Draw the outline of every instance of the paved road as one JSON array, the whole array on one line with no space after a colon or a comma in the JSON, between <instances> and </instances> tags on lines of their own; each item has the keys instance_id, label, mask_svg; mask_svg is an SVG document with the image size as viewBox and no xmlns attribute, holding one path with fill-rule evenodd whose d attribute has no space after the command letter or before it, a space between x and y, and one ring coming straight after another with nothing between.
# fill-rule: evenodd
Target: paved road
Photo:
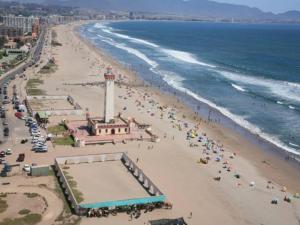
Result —
<instances>
[{"instance_id":1,"label":"paved road","mask_svg":"<svg viewBox=\"0 0 300 225\"><path fill-rule=\"evenodd\" d=\"M41 33L38 40L36 44L31 50L29 59L26 60L26 61L10 71L4 74L0 77L0 86L1 86L6 82L13 78L18 74L20 74L24 72L28 67L32 66L39 61L42 51L45 39L45 36L47 27L43 26L42 25Z\"/></svg>"},{"instance_id":2,"label":"paved road","mask_svg":"<svg viewBox=\"0 0 300 225\"><path fill-rule=\"evenodd\" d=\"M41 31L41 33L37 42L35 46L31 49L30 53L30 57L24 62L17 67L8 72L4 74L0 77L0 86L3 91L3 85L7 82L15 79L18 74L23 74L27 68L29 68L33 66L37 63L38 63L41 57L42 52L45 41L46 34L47 30L47 26L43 25ZM1 119L0 122L0 136L3 142L6 142L10 140L15 143L17 136L18 138L17 139L28 138L29 134L27 131L28 130L24 125L24 121L9 118L12 116L9 114L13 113L13 110L10 110L10 111L6 113L6 119ZM4 137L3 134L3 129L4 127L2 123L4 120L8 122L9 123L10 135L9 137ZM7 105L6 108L11 108L11 105ZM8 93L10 92L9 88L13 88L10 86L8 89ZM2 97L1 95L0 100L2 101ZM10 95L11 99L12 95ZM2 102L0 104L1 105Z\"/></svg>"}]
</instances>

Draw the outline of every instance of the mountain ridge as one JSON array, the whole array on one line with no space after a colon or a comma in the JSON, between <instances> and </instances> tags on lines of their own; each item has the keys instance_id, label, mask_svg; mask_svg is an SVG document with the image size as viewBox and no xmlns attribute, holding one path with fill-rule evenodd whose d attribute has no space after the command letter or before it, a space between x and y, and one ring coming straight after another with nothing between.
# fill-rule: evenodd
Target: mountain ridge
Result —
<instances>
[{"instance_id":1,"label":"mountain ridge","mask_svg":"<svg viewBox=\"0 0 300 225\"><path fill-rule=\"evenodd\" d=\"M300 22L300 11L292 10L283 13L277 14L270 12L265 12L257 8L241 5L217 2L209 0L136 0L19 0L19 2L31 2L40 3L48 5L56 5L98 9L104 11L122 11L145 12L163 14L170 14L180 16L205 17L205 18L234 19L261 20L295 20Z\"/></svg>"}]
</instances>

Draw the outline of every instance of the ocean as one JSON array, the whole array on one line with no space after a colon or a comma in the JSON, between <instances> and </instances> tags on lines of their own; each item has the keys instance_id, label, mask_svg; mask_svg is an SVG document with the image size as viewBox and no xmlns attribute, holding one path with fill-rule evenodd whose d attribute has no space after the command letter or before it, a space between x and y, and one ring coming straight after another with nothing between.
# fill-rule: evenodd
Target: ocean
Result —
<instances>
[{"instance_id":1,"label":"ocean","mask_svg":"<svg viewBox=\"0 0 300 225\"><path fill-rule=\"evenodd\" d=\"M300 25L215 23L162 21L124 21L122 22L112 22L94 23L83 25L79 29L82 36L128 67L137 72L147 83L158 86L163 90L172 93L177 93L194 110L212 120L221 114L234 123L280 148L300 156ZM207 105L214 110L204 110L203 104Z\"/></svg>"}]
</instances>

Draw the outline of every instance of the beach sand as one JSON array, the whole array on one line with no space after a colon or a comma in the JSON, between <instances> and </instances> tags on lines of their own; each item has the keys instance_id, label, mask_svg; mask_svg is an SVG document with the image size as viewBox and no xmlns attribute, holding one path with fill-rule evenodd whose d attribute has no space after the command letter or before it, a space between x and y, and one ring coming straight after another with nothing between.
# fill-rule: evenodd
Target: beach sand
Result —
<instances>
[{"instance_id":1,"label":"beach sand","mask_svg":"<svg viewBox=\"0 0 300 225\"><path fill-rule=\"evenodd\" d=\"M300 199L293 198L291 203L284 202L283 198L300 191L300 172L294 167L274 154L262 151L258 147L236 133L213 123L208 123L203 119L194 117L194 113L174 97L160 93L157 89L144 86L135 73L124 67L101 51L79 38L74 29L78 24L71 25L61 25L54 28L57 33L57 39L63 46L52 48L52 54L56 61L58 68L56 72L43 78L44 84L39 87L45 90L50 95L71 95L83 108L88 110L92 116L103 116L104 87L100 85L86 85L86 83L100 82L104 80L103 74L107 66L111 65L118 79L120 73L125 84L115 85L115 112L122 112L123 117L135 117L139 122L151 124L153 133L160 137L160 143L140 142L135 141L125 144L88 146L83 148L61 147L56 146L53 150L49 151L47 158L30 153L29 157L33 157L37 163L47 163L57 156L124 151L133 159L139 158L138 164L167 197L173 205L173 210L158 210L143 215L137 220L129 221L128 215L120 215L106 219L88 218L83 218L81 224L87 225L92 224L143 224L150 220L156 219L184 217L188 224L222 224L227 225L240 224L300 225ZM204 152L203 142L197 142L197 138L186 140L188 130L196 128L198 134L205 133L208 138L213 140L226 151L217 151L223 157L220 162L215 162L216 154L209 152ZM63 119L82 119L86 117L68 117L54 117L50 119L51 124L55 124ZM198 163L199 159L208 156L212 159L206 164ZM279 204L272 206L271 201L275 198L279 198ZM289 193L280 191L284 185ZM217 176L221 176L220 182L213 180ZM255 182L254 186L249 186L250 182ZM240 175L239 179L235 178L236 173Z\"/></svg>"}]
</instances>

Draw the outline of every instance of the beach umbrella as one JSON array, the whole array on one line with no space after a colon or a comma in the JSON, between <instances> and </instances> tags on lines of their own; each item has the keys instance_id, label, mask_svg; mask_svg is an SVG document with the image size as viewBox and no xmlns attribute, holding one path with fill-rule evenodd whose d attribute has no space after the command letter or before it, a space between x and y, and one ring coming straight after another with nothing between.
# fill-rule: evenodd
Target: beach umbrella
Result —
<instances>
[{"instance_id":1,"label":"beach umbrella","mask_svg":"<svg viewBox=\"0 0 300 225\"><path fill-rule=\"evenodd\" d=\"M286 192L287 190L287 189L284 185L281 190L282 192Z\"/></svg>"}]
</instances>

